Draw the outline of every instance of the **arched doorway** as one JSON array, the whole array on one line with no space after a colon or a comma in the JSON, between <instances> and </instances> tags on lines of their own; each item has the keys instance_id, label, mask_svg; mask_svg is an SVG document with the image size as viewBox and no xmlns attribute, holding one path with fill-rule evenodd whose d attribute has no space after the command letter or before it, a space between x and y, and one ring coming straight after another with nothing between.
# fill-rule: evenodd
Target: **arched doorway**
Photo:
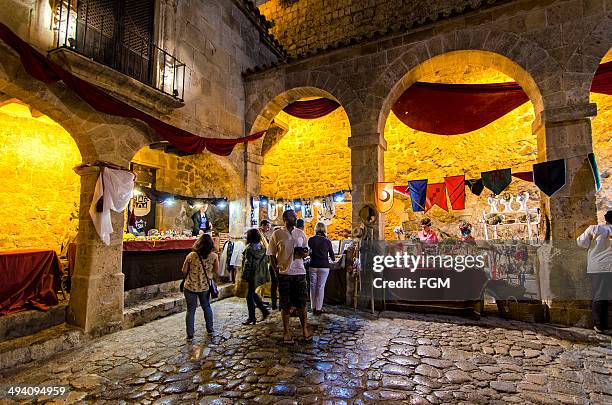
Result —
<instances>
[{"instance_id":1,"label":"arched doorway","mask_svg":"<svg viewBox=\"0 0 612 405\"><path fill-rule=\"evenodd\" d=\"M308 235L314 235L314 226L321 217L323 199L342 190L349 190L351 185L350 160L350 150L347 145L350 134L350 124L344 108L340 107L323 117L312 119L297 118L281 110L274 119L276 131L264 140L262 152L263 162L261 169L261 195L279 201L292 201L302 199L302 203L312 203L313 217L306 217L305 230ZM331 239L342 240L349 238L351 229L351 202L334 201L335 216L329 220L328 235ZM280 217L275 217L272 222L281 225ZM261 217L268 217L267 212L263 209Z\"/></svg>"},{"instance_id":2,"label":"arched doorway","mask_svg":"<svg viewBox=\"0 0 612 405\"><path fill-rule=\"evenodd\" d=\"M76 236L80 193L80 178L72 169L81 162L81 154L74 140L66 130L52 119L17 99L7 99L0 107L0 165L2 172L0 179L0 201L3 208L3 214L0 218L0 249L27 248L46 248L55 250L59 255Z\"/></svg>"},{"instance_id":3,"label":"arched doorway","mask_svg":"<svg viewBox=\"0 0 612 405\"><path fill-rule=\"evenodd\" d=\"M250 176L248 193L264 204L258 204L258 219L272 219L273 224L282 225L280 215L270 216L269 204L274 201L277 211L281 212L286 205L298 210L298 217L304 217L306 233L312 235L317 222L322 219L328 226L328 237L338 240L349 239L351 230L351 205L350 201L351 175L350 150L347 145L351 130L348 114L336 97L327 91L314 87L297 87L274 96L255 117L251 133L267 130L266 136L261 140L249 146L249 152L257 157L258 162L247 168L247 176ZM324 114L306 117L292 109L298 107L300 103L316 103L322 101L336 105Z\"/></svg>"},{"instance_id":4,"label":"arched doorway","mask_svg":"<svg viewBox=\"0 0 612 405\"><path fill-rule=\"evenodd\" d=\"M530 172L532 165L538 161L537 137L533 133L532 124L542 107L537 87L525 71L506 58L489 52L477 51L456 51L434 57L421 64L406 74L394 89L397 98L389 99L386 104L396 101L403 92L416 82L422 82L453 85L496 84L517 81L528 95L533 98L484 126L467 132L450 135L424 132L410 127L399 119L392 110L385 118L383 131L387 146L384 168L386 181L393 181L399 186L407 186L409 181L427 179L429 183L445 183L445 177L465 175L465 179L480 179L482 172L500 169L511 168L513 172ZM484 221L491 208L489 201L492 193L486 189L479 195L475 195L465 188L465 208L452 209L450 200L446 203L448 210L435 206L426 212L414 212L409 198L399 195L393 208L386 216L385 238L394 240L396 227L403 227L406 232L417 230L419 220L423 217L431 217L440 233L453 237L459 237L458 224L462 220L472 224L474 238L485 239ZM500 200L508 196L516 199L519 192L529 192L531 208L539 207L539 190L530 182L514 178L512 182L501 194ZM527 225L500 227L498 237L510 239L527 239ZM501 200L497 206L502 212Z\"/></svg>"}]
</instances>

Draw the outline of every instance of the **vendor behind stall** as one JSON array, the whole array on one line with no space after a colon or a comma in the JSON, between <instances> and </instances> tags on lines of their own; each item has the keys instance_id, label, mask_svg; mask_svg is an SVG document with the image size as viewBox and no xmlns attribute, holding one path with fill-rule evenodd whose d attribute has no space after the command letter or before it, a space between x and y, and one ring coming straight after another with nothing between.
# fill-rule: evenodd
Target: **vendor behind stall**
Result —
<instances>
[{"instance_id":1,"label":"vendor behind stall","mask_svg":"<svg viewBox=\"0 0 612 405\"><path fill-rule=\"evenodd\" d=\"M439 242L439 238L437 234L431 227L432 223L431 219L426 217L421 220L420 225L421 230L418 233L418 237L421 242L428 243L435 243Z\"/></svg>"},{"instance_id":2,"label":"vendor behind stall","mask_svg":"<svg viewBox=\"0 0 612 405\"><path fill-rule=\"evenodd\" d=\"M195 236L206 233L212 233L212 224L208 215L208 204L204 203L199 210L192 215L193 225L192 235Z\"/></svg>"}]
</instances>

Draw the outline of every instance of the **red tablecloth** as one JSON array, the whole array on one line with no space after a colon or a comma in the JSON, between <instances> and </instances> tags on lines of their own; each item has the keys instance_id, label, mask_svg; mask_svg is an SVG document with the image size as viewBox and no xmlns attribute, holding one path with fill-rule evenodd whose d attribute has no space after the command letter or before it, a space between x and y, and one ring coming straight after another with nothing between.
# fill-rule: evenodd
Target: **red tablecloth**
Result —
<instances>
[{"instance_id":1,"label":"red tablecloth","mask_svg":"<svg viewBox=\"0 0 612 405\"><path fill-rule=\"evenodd\" d=\"M172 240L158 240L136 241L123 241L123 251L146 251L169 250L186 250L191 249L196 241L196 239L176 239Z\"/></svg>"},{"instance_id":2,"label":"red tablecloth","mask_svg":"<svg viewBox=\"0 0 612 405\"><path fill-rule=\"evenodd\" d=\"M57 291L61 283L62 267L56 252L52 250L40 249L25 249L21 250L0 251L0 314L4 315L24 309L29 305L41 309L45 309L49 306L58 304Z\"/></svg>"}]
</instances>

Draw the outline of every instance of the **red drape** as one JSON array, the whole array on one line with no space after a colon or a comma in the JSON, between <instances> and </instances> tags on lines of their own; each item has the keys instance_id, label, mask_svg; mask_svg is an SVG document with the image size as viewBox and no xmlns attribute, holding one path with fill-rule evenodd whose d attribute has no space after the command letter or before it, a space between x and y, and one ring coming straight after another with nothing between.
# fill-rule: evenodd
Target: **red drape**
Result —
<instances>
[{"instance_id":1,"label":"red drape","mask_svg":"<svg viewBox=\"0 0 612 405\"><path fill-rule=\"evenodd\" d=\"M96 110L104 113L123 117L139 119L147 124L160 136L181 150L191 154L200 153L206 149L213 153L224 156L230 155L235 145L255 140L263 136L265 131L260 132L244 137L233 139L222 139L201 137L182 129L175 127L147 114L110 95L100 88L75 76L46 57L16 35L5 25L0 22L0 39L17 52L26 71L35 78L46 83L51 83L61 80L72 90Z\"/></svg>"},{"instance_id":2,"label":"red drape","mask_svg":"<svg viewBox=\"0 0 612 405\"><path fill-rule=\"evenodd\" d=\"M57 292L62 274L61 265L55 251L39 249L16 250L0 252L0 314L6 314L19 311L29 306L44 309L48 306L58 304Z\"/></svg>"},{"instance_id":3,"label":"red drape","mask_svg":"<svg viewBox=\"0 0 612 405\"><path fill-rule=\"evenodd\" d=\"M294 102L285 107L283 111L297 118L308 119L320 118L336 110L340 105L338 102L325 98L312 99L314 100L298 101Z\"/></svg>"},{"instance_id":4,"label":"red drape","mask_svg":"<svg viewBox=\"0 0 612 405\"><path fill-rule=\"evenodd\" d=\"M416 82L403 93L392 107L393 112L403 123L414 129L425 132L443 135L453 135L465 133L479 129L498 119L529 100L527 96L519 85L514 82L487 84L451 84ZM600 65L593 80L591 91L597 93L612 95L612 61Z\"/></svg>"},{"instance_id":5,"label":"red drape","mask_svg":"<svg viewBox=\"0 0 612 405\"><path fill-rule=\"evenodd\" d=\"M445 84L417 82L407 89L394 104L392 109L396 116L405 124L414 129L429 133L445 135L452 135L470 132L483 127L506 114L529 100L527 96L517 84L513 83L485 84L472 85L462 84Z\"/></svg>"}]
</instances>

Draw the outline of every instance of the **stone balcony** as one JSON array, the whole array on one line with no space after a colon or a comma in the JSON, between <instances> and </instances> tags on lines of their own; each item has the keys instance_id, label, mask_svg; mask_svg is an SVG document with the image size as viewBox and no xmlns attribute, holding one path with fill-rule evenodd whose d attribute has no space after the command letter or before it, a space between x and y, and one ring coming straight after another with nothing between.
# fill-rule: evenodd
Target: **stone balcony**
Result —
<instances>
[{"instance_id":1,"label":"stone balcony","mask_svg":"<svg viewBox=\"0 0 612 405\"><path fill-rule=\"evenodd\" d=\"M157 116L170 114L173 110L183 107L186 103L174 97L124 74L110 67L95 61L78 53L66 48L59 48L49 52L50 59L77 76L105 90L113 96L143 111Z\"/></svg>"}]
</instances>

